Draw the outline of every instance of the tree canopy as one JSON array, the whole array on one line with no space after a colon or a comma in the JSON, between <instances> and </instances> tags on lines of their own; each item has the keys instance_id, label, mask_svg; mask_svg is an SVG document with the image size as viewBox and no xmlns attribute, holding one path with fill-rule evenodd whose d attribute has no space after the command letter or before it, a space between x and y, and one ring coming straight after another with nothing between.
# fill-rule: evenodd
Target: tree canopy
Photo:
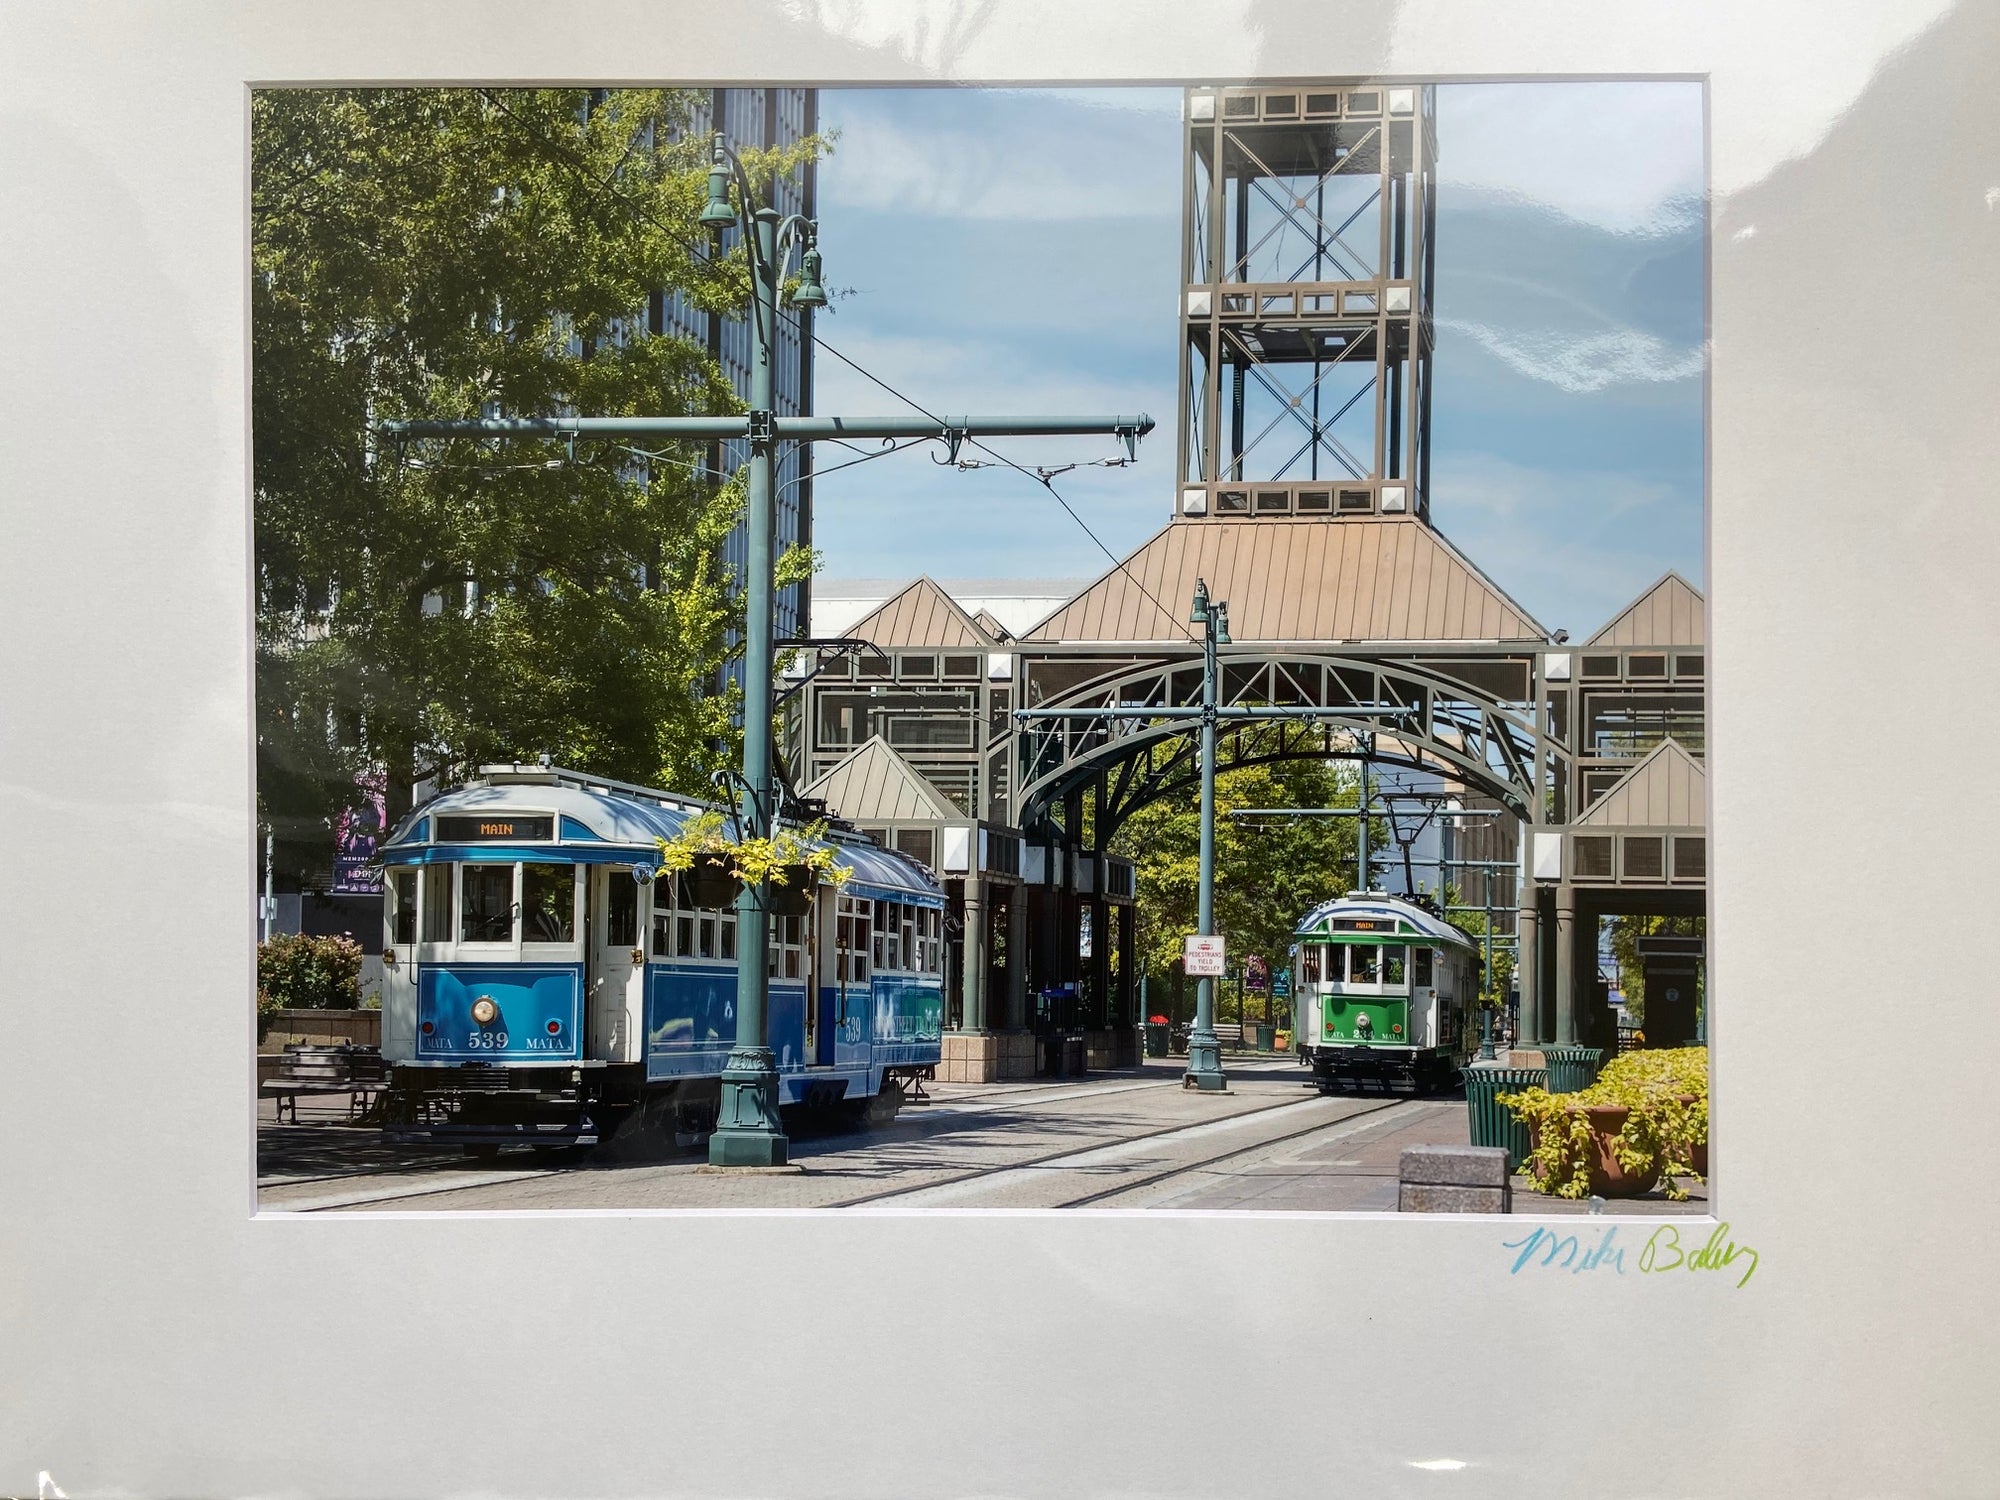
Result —
<instances>
[{"instance_id":1,"label":"tree canopy","mask_svg":"<svg viewBox=\"0 0 2000 1500\"><path fill-rule=\"evenodd\" d=\"M694 94L644 90L262 90L252 97L252 319L259 797L280 832L322 827L372 766L385 768L391 819L408 807L414 780L484 760L552 758L599 774L696 790L733 753L735 696L715 690L736 617L721 547L741 512L741 484L707 472L707 450L465 440L388 445L370 436L384 419L514 414L673 415L743 409L704 345L647 330L648 301L664 288L694 309L740 316L749 292L740 246L713 260L697 217L706 192L706 138L688 135ZM754 177L796 171L822 144L810 139L780 152L741 152Z\"/></svg>"},{"instance_id":2,"label":"tree canopy","mask_svg":"<svg viewBox=\"0 0 2000 1500\"><path fill-rule=\"evenodd\" d=\"M1285 965L1297 921L1319 902L1354 888L1358 818L1277 819L1258 827L1229 816L1230 809L1248 807L1357 807L1359 774L1345 762L1303 760L1251 766L1220 772L1217 777L1216 926L1227 940L1232 967L1251 954L1264 957L1274 971ZM1112 850L1136 861L1137 953L1144 970L1163 975L1182 957L1183 937L1197 931L1199 852L1198 796L1158 801L1136 811L1119 829ZM1390 847L1386 820L1370 818L1371 863L1379 874L1384 849Z\"/></svg>"}]
</instances>

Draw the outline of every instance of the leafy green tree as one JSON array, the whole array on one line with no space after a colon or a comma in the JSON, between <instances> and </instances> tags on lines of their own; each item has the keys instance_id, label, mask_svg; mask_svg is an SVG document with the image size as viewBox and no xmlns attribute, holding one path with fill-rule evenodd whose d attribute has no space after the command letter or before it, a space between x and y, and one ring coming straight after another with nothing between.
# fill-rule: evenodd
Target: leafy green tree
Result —
<instances>
[{"instance_id":1,"label":"leafy green tree","mask_svg":"<svg viewBox=\"0 0 2000 1500\"><path fill-rule=\"evenodd\" d=\"M614 777L697 790L734 749L733 696L715 690L737 614L720 550L741 511L741 486L707 473L707 450L467 440L394 446L370 437L383 419L562 413L674 415L742 410L704 346L643 331L649 296L668 287L697 309L740 315L749 291L740 243L714 258L697 218L706 191L706 142L687 133L693 94L644 90L260 90L252 99L252 302L259 797L280 829L322 829L368 767L385 767L390 820L409 808L414 781L485 760L552 758ZM743 154L754 176L796 171L823 143L811 140L781 152Z\"/></svg>"},{"instance_id":2,"label":"leafy green tree","mask_svg":"<svg viewBox=\"0 0 2000 1500\"><path fill-rule=\"evenodd\" d=\"M1227 939L1232 965L1253 954L1264 957L1274 972L1285 965L1297 920L1318 903L1355 887L1357 818L1275 818L1259 825L1229 816L1231 809L1250 807L1357 807L1359 774L1346 762L1306 760L1251 766L1221 772L1217 777L1216 926ZM1181 958L1184 936L1197 931L1199 856L1199 791L1178 799L1163 799L1137 811L1119 828L1112 850L1136 862L1137 954L1144 970L1164 977ZM1379 876L1382 851L1390 846L1386 819L1370 818L1371 861Z\"/></svg>"}]
</instances>

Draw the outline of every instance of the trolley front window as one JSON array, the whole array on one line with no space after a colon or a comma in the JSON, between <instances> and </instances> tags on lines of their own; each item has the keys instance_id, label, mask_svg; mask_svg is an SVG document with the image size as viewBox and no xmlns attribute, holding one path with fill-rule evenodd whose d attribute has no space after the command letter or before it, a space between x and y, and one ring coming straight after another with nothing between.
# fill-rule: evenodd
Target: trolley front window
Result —
<instances>
[{"instance_id":1,"label":"trolley front window","mask_svg":"<svg viewBox=\"0 0 2000 1500\"><path fill-rule=\"evenodd\" d=\"M460 942L508 943L514 939L513 865L507 864L469 864L462 865Z\"/></svg>"},{"instance_id":2,"label":"trolley front window","mask_svg":"<svg viewBox=\"0 0 2000 1500\"><path fill-rule=\"evenodd\" d=\"M428 943L451 942L453 927L452 912L453 866L441 863L423 866L423 913L422 924L423 940Z\"/></svg>"},{"instance_id":3,"label":"trolley front window","mask_svg":"<svg viewBox=\"0 0 2000 1500\"><path fill-rule=\"evenodd\" d=\"M1385 985L1401 987L1406 983L1406 948L1400 945L1388 945L1382 949L1382 981Z\"/></svg>"},{"instance_id":4,"label":"trolley front window","mask_svg":"<svg viewBox=\"0 0 2000 1500\"><path fill-rule=\"evenodd\" d=\"M575 866L529 863L522 867L522 903L525 941L536 943L571 943L575 937Z\"/></svg>"},{"instance_id":5,"label":"trolley front window","mask_svg":"<svg viewBox=\"0 0 2000 1500\"><path fill-rule=\"evenodd\" d=\"M1368 946L1354 946L1349 949L1349 960L1348 977L1350 983L1363 984L1378 984L1377 950Z\"/></svg>"},{"instance_id":6,"label":"trolley front window","mask_svg":"<svg viewBox=\"0 0 2000 1500\"><path fill-rule=\"evenodd\" d=\"M417 928L417 872L413 869L393 871L385 885L389 900L388 923L388 936L391 943L399 946L415 943Z\"/></svg>"}]
</instances>

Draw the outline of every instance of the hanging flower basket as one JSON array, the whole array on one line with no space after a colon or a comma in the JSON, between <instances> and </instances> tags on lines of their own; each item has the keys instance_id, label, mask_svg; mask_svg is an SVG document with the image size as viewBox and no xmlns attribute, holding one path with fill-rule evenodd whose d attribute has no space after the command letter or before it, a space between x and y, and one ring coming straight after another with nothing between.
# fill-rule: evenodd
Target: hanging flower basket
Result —
<instances>
[{"instance_id":1,"label":"hanging flower basket","mask_svg":"<svg viewBox=\"0 0 2000 1500\"><path fill-rule=\"evenodd\" d=\"M806 912L818 883L842 884L853 872L837 865L837 851L826 841L823 821L800 828L781 825L768 837L728 838L721 813L709 810L695 819L675 838L657 840L662 869L682 873L691 899L699 906L720 908L733 904L743 883L763 884L769 912L796 917Z\"/></svg>"},{"instance_id":2,"label":"hanging flower basket","mask_svg":"<svg viewBox=\"0 0 2000 1500\"><path fill-rule=\"evenodd\" d=\"M804 862L775 866L766 885L766 906L772 916L806 916L815 892L816 872Z\"/></svg>"},{"instance_id":3,"label":"hanging flower basket","mask_svg":"<svg viewBox=\"0 0 2000 1500\"><path fill-rule=\"evenodd\" d=\"M734 906L741 888L741 882L735 874L727 854L703 853L696 855L683 874L687 896L694 906L704 909L723 910Z\"/></svg>"}]
</instances>

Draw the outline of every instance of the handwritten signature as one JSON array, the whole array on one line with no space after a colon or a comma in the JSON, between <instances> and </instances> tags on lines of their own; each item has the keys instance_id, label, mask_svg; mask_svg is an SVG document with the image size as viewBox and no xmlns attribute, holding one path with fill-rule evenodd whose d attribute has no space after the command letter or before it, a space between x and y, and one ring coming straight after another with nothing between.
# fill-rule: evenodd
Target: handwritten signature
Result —
<instances>
[{"instance_id":1,"label":"handwritten signature","mask_svg":"<svg viewBox=\"0 0 2000 1500\"><path fill-rule=\"evenodd\" d=\"M1655 1229L1636 1253L1635 1274L1660 1274L1675 1271L1726 1271L1740 1261L1745 1262L1737 1287L1745 1285L1760 1264L1757 1250L1729 1238L1729 1223L1718 1223L1700 1249L1687 1248L1676 1225L1664 1224ZM1588 1271L1609 1271L1620 1276L1627 1272L1626 1254L1630 1245L1618 1242L1618 1225L1601 1229L1595 1244L1586 1246L1580 1237L1540 1225L1522 1239L1503 1243L1505 1249L1519 1252L1509 1270L1515 1276L1539 1258L1539 1266L1581 1274Z\"/></svg>"}]
</instances>

